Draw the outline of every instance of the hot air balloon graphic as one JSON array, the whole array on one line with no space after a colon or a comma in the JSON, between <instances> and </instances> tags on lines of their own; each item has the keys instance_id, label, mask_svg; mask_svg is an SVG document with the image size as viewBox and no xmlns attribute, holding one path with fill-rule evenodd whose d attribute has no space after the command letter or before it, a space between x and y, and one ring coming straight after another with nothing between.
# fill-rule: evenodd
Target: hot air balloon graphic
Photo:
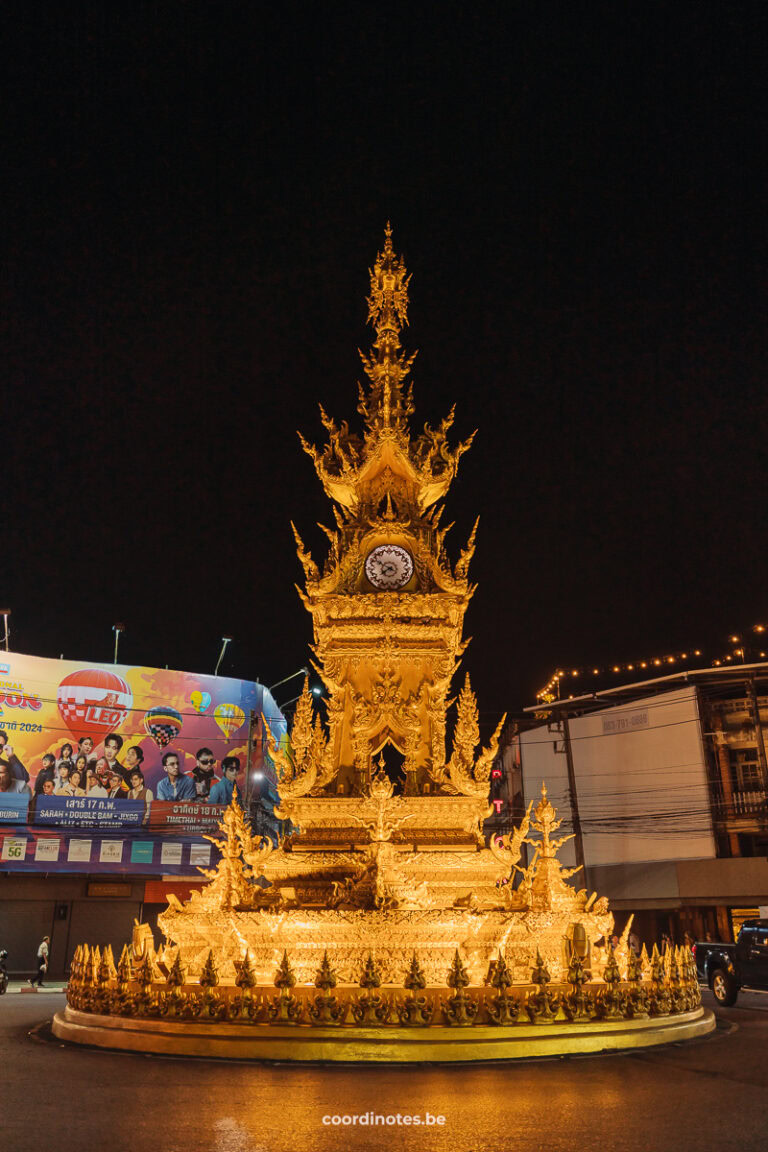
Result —
<instances>
[{"instance_id":1,"label":"hot air balloon graphic","mask_svg":"<svg viewBox=\"0 0 768 1152\"><path fill-rule=\"evenodd\" d=\"M166 747L171 741L177 737L182 727L183 721L181 714L171 706L160 706L147 711L144 718L144 726L146 731L160 748Z\"/></svg>"},{"instance_id":2,"label":"hot air balloon graphic","mask_svg":"<svg viewBox=\"0 0 768 1152\"><path fill-rule=\"evenodd\" d=\"M192 705L199 714L203 714L211 704L211 697L210 693L197 690L192 692L190 698Z\"/></svg>"},{"instance_id":3,"label":"hot air balloon graphic","mask_svg":"<svg viewBox=\"0 0 768 1152\"><path fill-rule=\"evenodd\" d=\"M245 713L238 705L227 703L222 703L217 706L214 711L214 717L218 725L226 737L230 739L234 734L243 724L245 720Z\"/></svg>"},{"instance_id":4,"label":"hot air balloon graphic","mask_svg":"<svg viewBox=\"0 0 768 1152\"><path fill-rule=\"evenodd\" d=\"M126 681L116 673L100 669L88 668L73 672L64 677L58 686L57 699L59 713L70 731L77 737L85 735L104 735L117 730L125 720L133 702L132 691Z\"/></svg>"}]
</instances>

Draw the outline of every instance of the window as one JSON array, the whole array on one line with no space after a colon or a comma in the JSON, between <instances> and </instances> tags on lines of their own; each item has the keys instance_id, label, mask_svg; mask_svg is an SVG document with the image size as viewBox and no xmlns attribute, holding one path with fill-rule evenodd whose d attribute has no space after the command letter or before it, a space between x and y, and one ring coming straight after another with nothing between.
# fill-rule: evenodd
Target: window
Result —
<instances>
[{"instance_id":1,"label":"window","mask_svg":"<svg viewBox=\"0 0 768 1152\"><path fill-rule=\"evenodd\" d=\"M736 776L736 786L738 791L757 791L761 789L762 783L757 748L751 748L743 750L736 750L734 754L734 765Z\"/></svg>"}]
</instances>

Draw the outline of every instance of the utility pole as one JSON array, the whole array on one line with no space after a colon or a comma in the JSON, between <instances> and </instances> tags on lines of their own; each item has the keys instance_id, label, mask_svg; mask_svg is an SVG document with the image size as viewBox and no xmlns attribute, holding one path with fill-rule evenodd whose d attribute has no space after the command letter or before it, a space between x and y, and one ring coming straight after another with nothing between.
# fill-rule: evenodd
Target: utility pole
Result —
<instances>
[{"instance_id":1,"label":"utility pole","mask_svg":"<svg viewBox=\"0 0 768 1152\"><path fill-rule=\"evenodd\" d=\"M583 836L579 811L575 772L572 751L568 715L561 711L560 715L562 726L568 776L575 852L577 865L581 867L586 887L588 887L586 866L584 853Z\"/></svg>"},{"instance_id":2,"label":"utility pole","mask_svg":"<svg viewBox=\"0 0 768 1152\"><path fill-rule=\"evenodd\" d=\"M255 710L251 710L249 714L248 741L246 767L246 786L245 805L246 811L250 811L250 803L252 792L252 754L256 716Z\"/></svg>"}]
</instances>

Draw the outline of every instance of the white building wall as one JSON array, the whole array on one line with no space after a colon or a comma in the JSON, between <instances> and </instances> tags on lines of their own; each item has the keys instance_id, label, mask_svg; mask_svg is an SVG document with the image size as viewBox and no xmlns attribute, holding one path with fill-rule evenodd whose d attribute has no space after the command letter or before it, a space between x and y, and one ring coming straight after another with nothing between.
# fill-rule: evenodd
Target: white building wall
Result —
<instances>
[{"instance_id":1,"label":"white building wall","mask_svg":"<svg viewBox=\"0 0 768 1152\"><path fill-rule=\"evenodd\" d=\"M696 697L693 687L685 687L626 705L620 705L570 720L570 736L587 866L671 860L714 858L715 854L707 779ZM570 821L566 756L563 733L543 726L522 735L523 782L527 801L537 795L542 779L546 781L552 801Z\"/></svg>"}]
</instances>

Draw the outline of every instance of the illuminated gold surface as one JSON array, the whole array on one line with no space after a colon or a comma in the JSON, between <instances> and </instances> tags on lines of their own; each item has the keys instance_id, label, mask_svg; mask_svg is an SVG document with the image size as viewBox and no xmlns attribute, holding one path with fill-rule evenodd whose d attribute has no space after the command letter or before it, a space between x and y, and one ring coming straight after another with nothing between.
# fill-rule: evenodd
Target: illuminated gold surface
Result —
<instances>
[{"instance_id":1,"label":"illuminated gold surface","mask_svg":"<svg viewBox=\"0 0 768 1152\"><path fill-rule=\"evenodd\" d=\"M73 960L66 1013L55 1022L61 1036L107 1046L300 1060L480 1060L662 1043L710 1030L712 1017L703 1013L690 952L634 958L627 947L629 923L615 952L597 942L610 939L615 924L606 900L568 883L579 870L563 868L556 853L567 840L544 788L515 831L485 846L482 828L489 806L490 773L503 720L481 752L477 702L468 679L459 693L452 750L446 757L445 736L448 689L464 649L463 616L473 590L467 577L475 533L453 567L445 554L440 505L469 441L451 450L446 439L452 417L410 439L411 393L403 385L412 360L401 351L399 333L408 316L407 276L388 231L371 276L369 314L377 335L364 367L372 385L358 405L366 427L360 438L322 414L330 442L322 452L305 444L334 507L336 528L322 573L296 535L307 584L302 597L313 618L316 664L328 692L327 728L314 713L308 680L298 702L289 742L279 748L265 725L280 783L280 818L292 821L293 833L277 845L254 837L235 798L222 818L218 866L202 870L209 883L183 903L173 896L158 922L166 941L156 953L149 927L139 925L116 966L111 950L79 946ZM377 590L365 575L365 557L383 544L405 548L414 559L413 573L400 590ZM391 743L404 755L405 793L397 796L380 754Z\"/></svg>"},{"instance_id":2,"label":"illuminated gold surface","mask_svg":"<svg viewBox=\"0 0 768 1152\"><path fill-rule=\"evenodd\" d=\"M503 717L487 748L479 751L478 703L467 679L459 694L452 750L445 756L447 693L465 646L462 636L464 611L474 590L467 579L476 532L453 567L446 554L439 508L469 441L451 450L446 437L453 418L411 440L412 397L404 382L412 361L401 349L400 332L408 311L408 276L388 233L372 272L368 312L377 337L364 363L371 387L359 400L366 431L361 438L322 415L330 441L323 451L306 446L335 509L336 527L322 572L296 535L307 584L303 599L313 618L316 664L328 691L328 728L314 714L308 680L299 699L288 745L280 747L268 736L280 781L280 815L298 830L280 846L256 845L234 816L229 818L223 861L209 888L183 906L175 900L158 922L169 941L181 949L193 974L213 944L225 979L247 948L260 982L269 980L283 951L289 951L300 982L310 980L327 948L340 980L356 981L362 956L372 950L387 981L398 981L416 951L430 983L442 983L458 947L473 983L482 984L491 962L503 952L515 982L526 982L539 950L555 979L565 975L573 931L583 930L588 949L614 927L607 903L570 888L548 837L555 815L544 794L534 817L535 839L530 833L530 809L517 832L486 847L481 827L489 812L489 779ZM381 592L365 576L365 557L382 542L404 548L414 557L414 573L403 590ZM405 795L397 795L375 758L388 742L404 754ZM267 890L250 886L258 875L270 882ZM528 863L522 862L526 846L534 850Z\"/></svg>"},{"instance_id":3,"label":"illuminated gold surface","mask_svg":"<svg viewBox=\"0 0 768 1152\"><path fill-rule=\"evenodd\" d=\"M335 1029L277 1027L255 1029L240 1025L195 1024L96 1016L68 1008L54 1017L53 1032L59 1039L106 1048L163 1054L295 1061L354 1062L365 1063L456 1062L521 1059L551 1055L577 1054L649 1047L701 1037L715 1029L714 1015L701 1007L679 1016L646 1021L601 1022L577 1027L561 1023L545 1026L526 1025L515 1029L474 1026L471 1030L440 1027L421 1029L392 1027Z\"/></svg>"},{"instance_id":4,"label":"illuminated gold surface","mask_svg":"<svg viewBox=\"0 0 768 1152\"><path fill-rule=\"evenodd\" d=\"M312 979L327 949L341 982L356 982L364 956L372 951L387 983L398 982L416 951L430 984L443 984L456 949L460 949L473 984L482 985L491 963L502 953L516 983L527 983L538 954L545 960L553 980L565 980L574 933L582 930L587 953L614 929L607 902L566 883L574 869L562 869L556 851L564 841L551 838L560 823L545 793L513 836L489 849L429 851L393 843L394 837L418 817L418 806L436 805L439 818L443 798L397 798L386 778L375 776L366 796L343 801L360 842L357 849L302 852L256 845L235 804L225 816L226 840L219 840L223 854L218 868L207 873L211 883L183 905L174 897L158 922L169 941L159 959L169 965L180 948L190 975L197 975L212 947L223 979L230 982L246 949L259 982L269 982L284 951L289 953L300 983ZM521 878L517 888L498 884L514 871ZM273 887L265 889L250 883L255 875L265 875ZM519 865L523 844L532 849L531 864ZM335 809L339 798L315 801ZM624 963L627 957L625 940L618 951Z\"/></svg>"},{"instance_id":5,"label":"illuminated gold surface","mask_svg":"<svg viewBox=\"0 0 768 1152\"><path fill-rule=\"evenodd\" d=\"M299 705L289 750L271 748L281 779L281 815L296 820L294 802L300 795L364 795L372 780L374 759L384 745L392 744L403 754L407 795L464 795L477 799L475 825L487 813L488 774L498 746L501 723L486 750L476 757L478 742L477 705L468 680L459 701L458 723L452 753L446 763L445 737L447 698L452 678L467 644L462 638L464 614L475 588L468 582L468 569L475 545L475 528L455 565L450 562L443 543L449 528L439 528L444 498L473 437L453 448L447 442L454 413L411 440L412 390L405 382L414 358L402 350L399 333L407 320L409 276L393 248L390 228L370 276L369 319L375 330L374 344L362 363L371 387L360 391L358 410L365 422L362 437L353 433L345 421L339 426L320 409L329 442L321 451L301 439L333 504L335 529L324 528L331 548L321 571L294 530L307 585L301 597L313 619L316 665L328 692L328 734L319 733L313 723L308 695ZM381 591L365 575L365 559L381 544L405 549L413 559L413 574L401 590ZM465 816L457 815L458 827L464 832Z\"/></svg>"}]
</instances>

